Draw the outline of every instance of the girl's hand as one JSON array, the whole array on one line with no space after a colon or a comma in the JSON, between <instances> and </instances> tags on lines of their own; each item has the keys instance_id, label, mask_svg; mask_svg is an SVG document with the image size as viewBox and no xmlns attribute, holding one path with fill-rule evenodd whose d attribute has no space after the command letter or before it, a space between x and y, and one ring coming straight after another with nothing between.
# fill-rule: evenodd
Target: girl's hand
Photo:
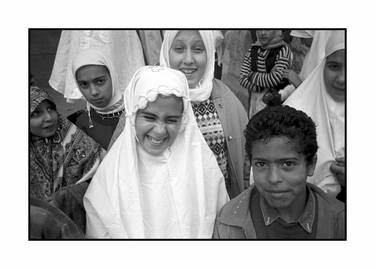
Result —
<instances>
[{"instance_id":1,"label":"girl's hand","mask_svg":"<svg viewBox=\"0 0 375 269\"><path fill-rule=\"evenodd\" d=\"M289 80L293 85L296 89L302 82L302 81L298 75L294 70L290 69L284 71L283 77Z\"/></svg>"}]
</instances>

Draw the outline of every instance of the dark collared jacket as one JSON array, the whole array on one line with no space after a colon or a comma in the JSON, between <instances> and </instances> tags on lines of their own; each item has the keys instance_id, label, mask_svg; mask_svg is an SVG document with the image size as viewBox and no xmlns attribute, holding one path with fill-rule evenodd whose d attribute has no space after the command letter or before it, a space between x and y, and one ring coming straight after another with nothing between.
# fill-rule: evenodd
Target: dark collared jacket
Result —
<instances>
[{"instance_id":1,"label":"dark collared jacket","mask_svg":"<svg viewBox=\"0 0 375 269\"><path fill-rule=\"evenodd\" d=\"M243 192L224 206L216 218L213 235L213 239L256 239L256 234L253 222L251 216L249 204L251 195L254 185L251 186L251 187ZM317 224L316 239L346 239L345 218L345 205L341 202L328 196L317 186L307 183L309 190L314 193L318 204L318 216Z\"/></svg>"}]
</instances>

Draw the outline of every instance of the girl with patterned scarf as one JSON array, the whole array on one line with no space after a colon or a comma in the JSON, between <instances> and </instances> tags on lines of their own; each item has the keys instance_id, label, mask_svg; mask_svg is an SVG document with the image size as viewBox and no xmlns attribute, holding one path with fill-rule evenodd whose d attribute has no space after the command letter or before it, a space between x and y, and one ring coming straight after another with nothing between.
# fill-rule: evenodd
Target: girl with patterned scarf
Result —
<instances>
[{"instance_id":1,"label":"girl with patterned scarf","mask_svg":"<svg viewBox=\"0 0 375 269\"><path fill-rule=\"evenodd\" d=\"M45 201L58 206L59 202L55 200L55 194L66 186L70 186L78 182L83 182L91 178L99 165L101 155L104 150L92 139L64 118L60 116L56 110L56 106L45 90L32 86L30 88L30 136L29 142L30 166L30 197Z\"/></svg>"}]
</instances>

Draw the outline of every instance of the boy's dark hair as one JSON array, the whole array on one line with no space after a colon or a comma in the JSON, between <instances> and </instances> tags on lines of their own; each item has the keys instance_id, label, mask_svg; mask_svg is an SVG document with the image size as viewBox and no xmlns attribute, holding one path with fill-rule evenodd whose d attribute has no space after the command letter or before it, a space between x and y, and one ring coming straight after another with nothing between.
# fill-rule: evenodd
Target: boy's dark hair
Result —
<instances>
[{"instance_id":1,"label":"boy's dark hair","mask_svg":"<svg viewBox=\"0 0 375 269\"><path fill-rule=\"evenodd\" d=\"M312 119L303 112L288 106L274 106L270 107L267 107L260 111L251 118L246 128L245 133L246 141L245 148L250 160L252 156L252 146L254 142L260 140L265 141L269 141L271 138L284 136L295 141L298 152L304 155L308 163L312 162L318 148L316 134L316 126Z\"/></svg>"}]
</instances>

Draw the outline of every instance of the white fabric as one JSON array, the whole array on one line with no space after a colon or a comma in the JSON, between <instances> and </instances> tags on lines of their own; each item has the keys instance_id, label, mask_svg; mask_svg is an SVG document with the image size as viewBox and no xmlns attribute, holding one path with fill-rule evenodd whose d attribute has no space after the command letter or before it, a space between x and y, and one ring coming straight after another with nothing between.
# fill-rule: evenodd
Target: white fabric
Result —
<instances>
[{"instance_id":1,"label":"white fabric","mask_svg":"<svg viewBox=\"0 0 375 269\"><path fill-rule=\"evenodd\" d=\"M314 175L308 178L308 181L320 187L326 192L336 194L340 192L340 186L330 170L330 166L336 158L344 156L345 148L345 102L335 102L328 94L324 83L323 74L325 63L325 58L311 74L283 104L288 105L303 111L313 119L317 126L317 137L318 145L317 162ZM331 49L327 50L331 53L337 50L345 48L344 35L343 31L334 31L331 38L328 39L326 47ZM342 36L339 38L336 36Z\"/></svg>"},{"instance_id":2,"label":"white fabric","mask_svg":"<svg viewBox=\"0 0 375 269\"><path fill-rule=\"evenodd\" d=\"M207 56L207 60L206 69L201 80L195 88L190 88L190 97L193 102L201 102L207 100L210 96L212 91L214 74L215 54L215 38L214 31L204 30L199 30L199 33L203 41L206 50ZM165 31L164 39L162 44L160 56L160 65L163 66L170 67L169 56L169 52L171 48L173 42L175 38L179 31L175 30L171 31Z\"/></svg>"},{"instance_id":3,"label":"white fabric","mask_svg":"<svg viewBox=\"0 0 375 269\"><path fill-rule=\"evenodd\" d=\"M290 34L292 36L300 38L313 38L314 36L314 30L292 30Z\"/></svg>"},{"instance_id":4,"label":"white fabric","mask_svg":"<svg viewBox=\"0 0 375 269\"><path fill-rule=\"evenodd\" d=\"M324 59L325 55L325 49L328 37L329 37L332 31L326 30L315 30L313 40L309 51L306 55L299 75L302 80L305 80L319 64Z\"/></svg>"},{"instance_id":5,"label":"white fabric","mask_svg":"<svg viewBox=\"0 0 375 269\"><path fill-rule=\"evenodd\" d=\"M229 199L226 191L224 178L213 154L207 145L197 125L189 99L188 84L184 74L178 71L163 67L142 67L134 76L125 93L126 121L125 128L106 156L89 186L84 198L87 219L86 236L90 238L211 238L216 215L221 208ZM168 95L173 94L183 98L184 108L181 128L172 146L160 156L151 156L143 150L136 140L134 123L137 111L146 107L148 102L156 100L158 94Z\"/></svg>"},{"instance_id":6,"label":"white fabric","mask_svg":"<svg viewBox=\"0 0 375 269\"><path fill-rule=\"evenodd\" d=\"M72 63L77 54L82 50L90 48L96 48L103 51L113 63L113 65L118 74L118 87L124 91L134 73L139 67L144 66L144 59L141 44L136 31L112 30L67 30L62 31L56 55L52 72L49 83L52 88L62 94L70 101L82 98L82 96L75 81L74 74L71 72L72 68Z\"/></svg>"},{"instance_id":7,"label":"white fabric","mask_svg":"<svg viewBox=\"0 0 375 269\"><path fill-rule=\"evenodd\" d=\"M72 66L72 73L74 76L78 69L84 66L89 65L99 65L106 66L108 69L111 77L112 83L112 95L111 99L109 103L106 107L100 108L93 105L89 103L89 106L93 107L95 110L103 112L116 112L116 110L121 110L123 107L123 102L120 102L123 96L124 88L120 88L118 77L117 73L110 58L102 51L95 48L88 48L90 49L83 50L79 52L73 61Z\"/></svg>"}]
</instances>

